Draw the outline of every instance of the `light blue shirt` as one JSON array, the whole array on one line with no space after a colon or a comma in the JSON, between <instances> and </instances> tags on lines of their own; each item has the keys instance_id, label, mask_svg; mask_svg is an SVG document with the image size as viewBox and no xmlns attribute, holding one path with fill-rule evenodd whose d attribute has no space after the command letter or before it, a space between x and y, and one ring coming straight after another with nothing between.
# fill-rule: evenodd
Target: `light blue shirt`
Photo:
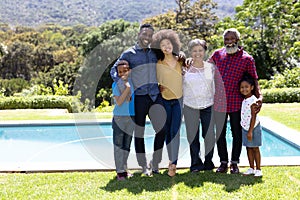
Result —
<instances>
[{"instance_id":1,"label":"light blue shirt","mask_svg":"<svg viewBox=\"0 0 300 200\"><path fill-rule=\"evenodd\" d=\"M133 116L135 115L134 104L134 88L132 87L132 83L129 79L129 82L131 86L130 91L131 89L131 99L130 101L126 101L126 99L121 105L117 105L116 102L113 110L113 115L116 116ZM113 96L121 96L121 90L118 86L118 84L117 82L113 82L112 87L112 92ZM124 83L122 79L117 80L120 81L121 84L125 84Z\"/></svg>"}]
</instances>

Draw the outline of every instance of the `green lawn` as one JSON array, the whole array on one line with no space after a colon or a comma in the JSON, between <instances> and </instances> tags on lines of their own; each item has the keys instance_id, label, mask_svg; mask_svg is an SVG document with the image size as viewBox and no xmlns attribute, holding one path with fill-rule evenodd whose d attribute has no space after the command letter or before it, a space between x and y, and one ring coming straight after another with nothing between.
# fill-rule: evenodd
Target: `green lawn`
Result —
<instances>
[{"instance_id":1,"label":"green lawn","mask_svg":"<svg viewBox=\"0 0 300 200\"><path fill-rule=\"evenodd\" d=\"M85 118L90 119L111 119L112 117L112 113L110 112L101 113L99 112L93 112L85 114L86 113L66 113L68 112L62 109L40 109L36 110L32 109L22 109L20 110L0 110L0 121L19 120L71 120L80 118L81 119Z\"/></svg>"},{"instance_id":2,"label":"green lawn","mask_svg":"<svg viewBox=\"0 0 300 200\"><path fill-rule=\"evenodd\" d=\"M274 120L279 122L291 128L295 129L300 132L300 103L278 103L274 104L263 104L263 106L259 115L263 116L267 116Z\"/></svg>"},{"instance_id":3,"label":"green lawn","mask_svg":"<svg viewBox=\"0 0 300 200\"><path fill-rule=\"evenodd\" d=\"M186 170L180 170L178 175L172 178L168 177L165 173L151 177L142 177L136 173L131 179L120 182L116 180L114 172L83 172L61 173L7 174L0 174L0 199L94 199L108 199L112 200L127 199L219 199L287 199L299 199L300 193L300 172L299 167L262 167L264 174L263 178L246 177L241 175L219 174L212 172L201 172L197 174L193 174Z\"/></svg>"}]
</instances>

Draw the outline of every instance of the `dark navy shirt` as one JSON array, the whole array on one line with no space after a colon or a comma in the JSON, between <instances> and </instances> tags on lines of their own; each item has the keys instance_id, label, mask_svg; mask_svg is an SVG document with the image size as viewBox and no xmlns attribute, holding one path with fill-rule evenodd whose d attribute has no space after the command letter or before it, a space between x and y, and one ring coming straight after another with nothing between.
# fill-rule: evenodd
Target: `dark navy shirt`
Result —
<instances>
[{"instance_id":1,"label":"dark navy shirt","mask_svg":"<svg viewBox=\"0 0 300 200\"><path fill-rule=\"evenodd\" d=\"M153 50L149 48L145 49L142 48L137 44L124 52L123 53L111 69L110 74L113 80L117 81L119 77L117 75L117 65L120 60L126 60L129 64L131 71L130 75L134 86L135 91L135 95L149 95L154 102L156 98L160 92L158 86L158 82L156 76L156 67L157 59L156 55Z\"/></svg>"}]
</instances>

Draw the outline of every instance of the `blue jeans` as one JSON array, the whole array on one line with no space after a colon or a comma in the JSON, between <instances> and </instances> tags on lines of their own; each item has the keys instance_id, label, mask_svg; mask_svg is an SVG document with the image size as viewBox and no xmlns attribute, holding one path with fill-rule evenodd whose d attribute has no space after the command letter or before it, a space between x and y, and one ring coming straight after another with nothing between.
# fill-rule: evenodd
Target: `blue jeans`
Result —
<instances>
[{"instance_id":1,"label":"blue jeans","mask_svg":"<svg viewBox=\"0 0 300 200\"><path fill-rule=\"evenodd\" d=\"M203 170L204 166L199 154L200 154L200 147L199 134L200 122L202 129L202 137L204 138L205 152L205 162L209 163L212 162L213 153L214 149L215 141L215 135L213 126L212 115L212 106L202 109L195 109L184 105L183 111L185 124L186 124L186 129L187 137L190 147L191 164L190 169L191 171L196 170Z\"/></svg>"},{"instance_id":2,"label":"blue jeans","mask_svg":"<svg viewBox=\"0 0 300 200\"><path fill-rule=\"evenodd\" d=\"M165 110L163 106L163 101L160 93L157 97L154 102L149 95L135 95L135 124L136 122L135 129L135 135L134 139L135 141L135 145L136 155L139 166L143 167L147 166L147 162L145 152L145 147L144 136L146 117L148 115L155 131L154 146L153 158L152 162L154 167L157 168L162 159L162 151L165 139L165 130L166 114Z\"/></svg>"},{"instance_id":3,"label":"blue jeans","mask_svg":"<svg viewBox=\"0 0 300 200\"><path fill-rule=\"evenodd\" d=\"M116 172L119 173L126 172L127 168L127 162L130 150L130 149L132 138L134 127L134 118L129 116L114 116L112 121L113 135L114 153L114 157L116 168Z\"/></svg>"},{"instance_id":4,"label":"blue jeans","mask_svg":"<svg viewBox=\"0 0 300 200\"><path fill-rule=\"evenodd\" d=\"M252 134L252 139L250 142L247 137L248 131L243 128L242 129L242 140L243 146L250 147L258 147L262 145L262 128L259 122L258 125L255 127L254 128Z\"/></svg>"},{"instance_id":5,"label":"blue jeans","mask_svg":"<svg viewBox=\"0 0 300 200\"><path fill-rule=\"evenodd\" d=\"M239 109L239 111L228 113L218 112L214 111L214 118L216 126L216 134L217 144L218 154L220 158L220 162L223 163L228 163L228 158L227 143L226 139L227 119L229 115L230 121L230 126L233 140L232 141L232 146L231 163L237 164L239 161L240 156L242 148L242 128L240 124L241 118L241 112Z\"/></svg>"},{"instance_id":6,"label":"blue jeans","mask_svg":"<svg viewBox=\"0 0 300 200\"><path fill-rule=\"evenodd\" d=\"M166 143L169 159L171 163L177 165L179 147L180 143L180 128L182 121L182 98L178 99L167 100L163 99L164 107L166 111L167 116L166 123Z\"/></svg>"}]
</instances>

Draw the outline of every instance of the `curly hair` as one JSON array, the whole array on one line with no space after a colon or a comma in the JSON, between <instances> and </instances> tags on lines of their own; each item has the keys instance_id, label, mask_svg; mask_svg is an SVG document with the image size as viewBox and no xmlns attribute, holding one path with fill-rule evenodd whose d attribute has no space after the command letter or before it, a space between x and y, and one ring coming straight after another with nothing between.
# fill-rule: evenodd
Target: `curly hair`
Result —
<instances>
[{"instance_id":1,"label":"curly hair","mask_svg":"<svg viewBox=\"0 0 300 200\"><path fill-rule=\"evenodd\" d=\"M163 60L164 59L164 55L160 48L160 42L165 39L169 39L173 46L173 53L174 55L178 55L181 47L181 43L178 34L174 31L170 29L165 29L159 31L153 35L153 40L151 44L151 48L153 48L159 60Z\"/></svg>"},{"instance_id":2,"label":"curly hair","mask_svg":"<svg viewBox=\"0 0 300 200\"><path fill-rule=\"evenodd\" d=\"M238 84L240 88L241 83L244 81L248 83L252 86L254 86L254 89L250 92L258 98L260 97L256 96L257 91L256 93L257 88L255 80L248 72L244 72L242 77L240 81L239 80Z\"/></svg>"}]
</instances>

